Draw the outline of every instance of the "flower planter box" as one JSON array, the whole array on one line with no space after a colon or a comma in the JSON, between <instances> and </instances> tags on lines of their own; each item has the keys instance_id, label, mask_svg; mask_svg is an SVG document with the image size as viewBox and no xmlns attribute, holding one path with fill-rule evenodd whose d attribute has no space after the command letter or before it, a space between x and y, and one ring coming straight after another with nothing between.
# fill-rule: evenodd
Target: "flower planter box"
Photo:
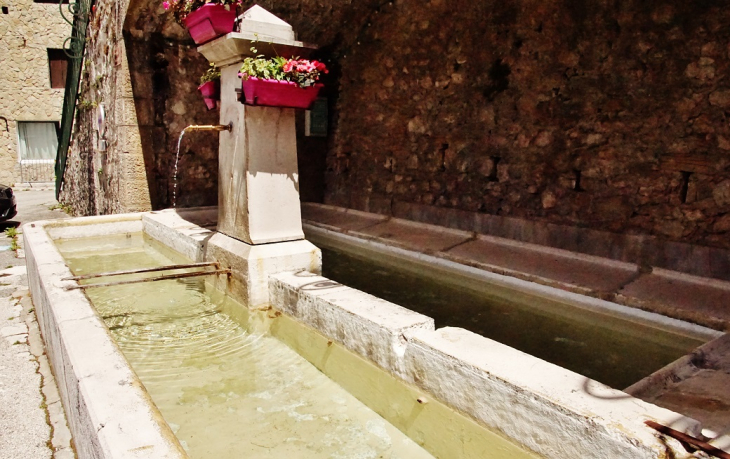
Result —
<instances>
[{"instance_id":1,"label":"flower planter box","mask_svg":"<svg viewBox=\"0 0 730 459\"><path fill-rule=\"evenodd\" d=\"M265 80L252 77L242 82L243 98L242 102L248 105L294 108L302 108L306 109L310 108L316 99L320 90L324 86L321 84L316 84L310 87L302 88L296 83L287 81Z\"/></svg>"},{"instance_id":2,"label":"flower planter box","mask_svg":"<svg viewBox=\"0 0 730 459\"><path fill-rule=\"evenodd\" d=\"M220 88L219 81L209 81L197 87L203 97L205 103L209 111L216 107L216 103L220 98Z\"/></svg>"},{"instance_id":3,"label":"flower planter box","mask_svg":"<svg viewBox=\"0 0 730 459\"><path fill-rule=\"evenodd\" d=\"M231 7L231 10L227 10L225 6L218 4L213 4L209 3L196 10L188 14L184 21L189 32L196 44L202 44L220 36L232 32L236 16L236 12L235 7Z\"/></svg>"}]
</instances>

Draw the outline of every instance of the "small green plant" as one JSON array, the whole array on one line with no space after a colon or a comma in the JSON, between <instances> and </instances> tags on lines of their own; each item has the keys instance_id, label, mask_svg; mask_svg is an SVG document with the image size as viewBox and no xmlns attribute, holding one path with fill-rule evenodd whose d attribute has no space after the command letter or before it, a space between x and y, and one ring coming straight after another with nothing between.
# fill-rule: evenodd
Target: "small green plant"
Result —
<instances>
[{"instance_id":1,"label":"small green plant","mask_svg":"<svg viewBox=\"0 0 730 459\"><path fill-rule=\"evenodd\" d=\"M216 67L215 63L210 63L210 67L208 69L200 78L200 83L201 85L211 81L216 81L221 79L221 75L220 69Z\"/></svg>"},{"instance_id":2,"label":"small green plant","mask_svg":"<svg viewBox=\"0 0 730 459\"><path fill-rule=\"evenodd\" d=\"M63 203L57 203L47 208L50 210L60 210L69 215L73 215L73 210L71 206L67 204Z\"/></svg>"},{"instance_id":3,"label":"small green plant","mask_svg":"<svg viewBox=\"0 0 730 459\"><path fill-rule=\"evenodd\" d=\"M99 105L96 101L83 100L78 103L78 106L79 110L87 110L95 108Z\"/></svg>"},{"instance_id":4,"label":"small green plant","mask_svg":"<svg viewBox=\"0 0 730 459\"><path fill-rule=\"evenodd\" d=\"M18 243L18 237L19 233L15 227L10 227L5 230L5 235L10 238L11 238L11 242L10 249L14 251L16 251L21 248L20 247Z\"/></svg>"}]
</instances>

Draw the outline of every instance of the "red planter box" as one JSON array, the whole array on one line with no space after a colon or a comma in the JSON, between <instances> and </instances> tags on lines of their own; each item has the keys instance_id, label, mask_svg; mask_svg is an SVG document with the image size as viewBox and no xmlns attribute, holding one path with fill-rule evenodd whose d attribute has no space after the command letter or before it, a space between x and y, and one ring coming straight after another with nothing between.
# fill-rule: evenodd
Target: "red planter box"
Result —
<instances>
[{"instance_id":1,"label":"red planter box","mask_svg":"<svg viewBox=\"0 0 730 459\"><path fill-rule=\"evenodd\" d=\"M302 88L297 84L293 82L273 80L264 80L253 77L242 81L242 88L245 100L244 103L249 105L294 108L302 108L306 109L310 108L316 99L320 89L324 86L321 84L316 84L310 87Z\"/></svg>"},{"instance_id":2,"label":"red planter box","mask_svg":"<svg viewBox=\"0 0 730 459\"><path fill-rule=\"evenodd\" d=\"M185 24L188 29L191 36L196 44L202 44L220 36L232 32L236 16L236 11L234 6L229 12L223 5L209 3L196 10L188 14L185 20Z\"/></svg>"},{"instance_id":3,"label":"red planter box","mask_svg":"<svg viewBox=\"0 0 730 459\"><path fill-rule=\"evenodd\" d=\"M209 81L197 87L203 97L208 110L213 110L216 106L216 101L220 100L220 90L219 81Z\"/></svg>"}]
</instances>

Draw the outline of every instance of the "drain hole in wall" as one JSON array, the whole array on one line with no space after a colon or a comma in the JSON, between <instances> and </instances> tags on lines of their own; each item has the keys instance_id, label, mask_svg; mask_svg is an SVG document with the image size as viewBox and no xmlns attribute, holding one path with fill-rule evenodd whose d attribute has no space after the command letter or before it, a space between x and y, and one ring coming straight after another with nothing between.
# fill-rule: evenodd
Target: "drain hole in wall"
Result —
<instances>
[{"instance_id":1,"label":"drain hole in wall","mask_svg":"<svg viewBox=\"0 0 730 459\"><path fill-rule=\"evenodd\" d=\"M689 179L693 172L681 171L682 177L681 181L680 194L680 200L682 204L686 203L688 191Z\"/></svg>"},{"instance_id":2,"label":"drain hole in wall","mask_svg":"<svg viewBox=\"0 0 730 459\"><path fill-rule=\"evenodd\" d=\"M500 161L501 161L501 157L499 156L492 156L491 159L493 163L492 165L492 169L488 177L486 178L490 181L498 181L498 171L497 167Z\"/></svg>"},{"instance_id":3,"label":"drain hole in wall","mask_svg":"<svg viewBox=\"0 0 730 459\"><path fill-rule=\"evenodd\" d=\"M0 9L2 9L2 14L9 14L9 8L6 6L4 6Z\"/></svg>"},{"instance_id":4,"label":"drain hole in wall","mask_svg":"<svg viewBox=\"0 0 730 459\"><path fill-rule=\"evenodd\" d=\"M574 171L573 169L574 175L574 185L573 190L576 191L580 192L581 191L585 191L583 187L582 189L581 182L581 171L576 169Z\"/></svg>"}]
</instances>

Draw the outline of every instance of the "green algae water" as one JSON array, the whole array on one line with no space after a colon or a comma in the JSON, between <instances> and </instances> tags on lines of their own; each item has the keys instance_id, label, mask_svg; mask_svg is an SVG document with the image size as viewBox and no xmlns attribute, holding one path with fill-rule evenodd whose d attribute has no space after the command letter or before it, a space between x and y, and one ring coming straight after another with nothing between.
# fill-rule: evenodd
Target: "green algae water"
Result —
<instances>
[{"instance_id":1,"label":"green algae water","mask_svg":"<svg viewBox=\"0 0 730 459\"><path fill-rule=\"evenodd\" d=\"M287 345L269 335L250 333L234 318L245 308L220 295L211 297L201 277L105 287L89 288L86 292L129 362L190 457L194 459L256 458L409 459L433 458L428 452L321 372ZM75 275L152 267L184 262L176 255L137 234L55 242ZM89 283L131 279L136 276L118 276Z\"/></svg>"},{"instance_id":2,"label":"green algae water","mask_svg":"<svg viewBox=\"0 0 730 459\"><path fill-rule=\"evenodd\" d=\"M536 297L530 294L493 287L483 283L463 282L452 275L432 272L432 268L422 266L378 253L361 250L319 238L311 238L313 242L322 249L324 276L337 282L366 292L433 318L437 328L448 326L466 329L603 383L619 390L624 389L703 344L704 340L672 332L656 327Z\"/></svg>"}]
</instances>

